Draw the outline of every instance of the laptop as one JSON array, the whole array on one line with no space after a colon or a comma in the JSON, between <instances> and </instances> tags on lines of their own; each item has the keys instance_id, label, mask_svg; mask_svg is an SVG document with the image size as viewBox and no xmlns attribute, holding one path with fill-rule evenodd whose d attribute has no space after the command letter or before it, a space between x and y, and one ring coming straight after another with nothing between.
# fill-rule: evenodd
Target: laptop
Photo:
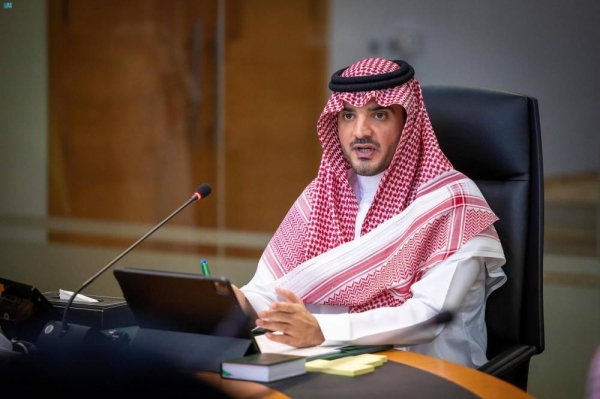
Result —
<instances>
[{"instance_id":1,"label":"laptop","mask_svg":"<svg viewBox=\"0 0 600 399\"><path fill-rule=\"evenodd\" d=\"M133 339L133 344L146 350L151 349L168 356L182 367L199 370L218 371L221 361L260 352L253 338L251 320L246 316L238 302L230 283L227 278L188 273L132 268L115 268L113 273L140 328Z\"/></svg>"}]
</instances>

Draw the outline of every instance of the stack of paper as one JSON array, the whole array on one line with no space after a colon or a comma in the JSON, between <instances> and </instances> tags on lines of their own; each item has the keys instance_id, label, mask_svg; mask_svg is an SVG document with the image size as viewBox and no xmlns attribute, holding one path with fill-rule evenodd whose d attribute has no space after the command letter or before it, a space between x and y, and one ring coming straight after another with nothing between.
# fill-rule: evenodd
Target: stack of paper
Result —
<instances>
[{"instance_id":1,"label":"stack of paper","mask_svg":"<svg viewBox=\"0 0 600 399\"><path fill-rule=\"evenodd\" d=\"M309 358L327 354L336 353L340 353L340 346L318 346L303 348L297 348L284 344L269 340L265 335L260 335L255 337L255 341L259 347L261 353L279 353L300 356Z\"/></svg>"},{"instance_id":2,"label":"stack of paper","mask_svg":"<svg viewBox=\"0 0 600 399\"><path fill-rule=\"evenodd\" d=\"M328 360L318 359L306 363L306 370L313 372L320 372L337 375L346 376L355 376L373 372L376 367L381 365L387 361L387 357L382 355L368 354L363 354L356 356L350 356L333 360Z\"/></svg>"}]
</instances>

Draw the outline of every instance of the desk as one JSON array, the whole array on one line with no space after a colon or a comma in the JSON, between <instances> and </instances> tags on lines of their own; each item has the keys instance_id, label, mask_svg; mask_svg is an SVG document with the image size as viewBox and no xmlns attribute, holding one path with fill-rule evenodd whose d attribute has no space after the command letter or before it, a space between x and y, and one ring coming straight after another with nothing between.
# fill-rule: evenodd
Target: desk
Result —
<instances>
[{"instance_id":1,"label":"desk","mask_svg":"<svg viewBox=\"0 0 600 399\"><path fill-rule=\"evenodd\" d=\"M470 368L435 358L414 353L392 350L378 353L388 356L388 360L425 371L448 380L482 398L503 399L508 398L517 399L534 398L520 389L502 380ZM264 398L273 399L290 398L283 393L259 383L222 379L216 373L198 373L201 378L220 388L231 396L239 398ZM378 397L378 387L372 387L372 398ZM360 377L343 377L331 376L331 378L343 379L350 378L362 378ZM398 394L402 393L402 387L398 387ZM394 384L394 380L390 380L388 384Z\"/></svg>"}]
</instances>

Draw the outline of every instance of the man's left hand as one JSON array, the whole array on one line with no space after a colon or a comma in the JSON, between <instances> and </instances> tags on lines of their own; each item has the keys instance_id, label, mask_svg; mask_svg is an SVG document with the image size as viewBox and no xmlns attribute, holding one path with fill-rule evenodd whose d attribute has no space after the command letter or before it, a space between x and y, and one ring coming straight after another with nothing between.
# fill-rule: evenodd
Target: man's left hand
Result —
<instances>
[{"instance_id":1,"label":"man's left hand","mask_svg":"<svg viewBox=\"0 0 600 399\"><path fill-rule=\"evenodd\" d=\"M276 292L286 300L286 302L273 302L270 306L270 310L259 312L259 318L255 323L266 330L283 332L283 334L279 334L267 333L266 336L273 341L282 343L296 347L307 347L321 344L325 340L317 320L307 309L302 300L290 291L276 288Z\"/></svg>"}]
</instances>

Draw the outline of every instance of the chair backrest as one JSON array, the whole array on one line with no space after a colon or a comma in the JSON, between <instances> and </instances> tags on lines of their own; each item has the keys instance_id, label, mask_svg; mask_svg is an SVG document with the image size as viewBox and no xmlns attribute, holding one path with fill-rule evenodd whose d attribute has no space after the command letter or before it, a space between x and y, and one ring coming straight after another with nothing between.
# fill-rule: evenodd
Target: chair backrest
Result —
<instances>
[{"instance_id":1,"label":"chair backrest","mask_svg":"<svg viewBox=\"0 0 600 399\"><path fill-rule=\"evenodd\" d=\"M463 173L476 182L490 206L499 218L495 225L505 252L506 263L503 268L508 277L507 283L492 295L487 302L486 321L488 332L488 358L492 358L511 345L518 344L535 346L540 354L544 348L542 287L543 217L543 179L539 113L536 99L522 95L490 90L458 87L424 86L423 91L425 103L441 148L457 170Z\"/></svg>"}]
</instances>

